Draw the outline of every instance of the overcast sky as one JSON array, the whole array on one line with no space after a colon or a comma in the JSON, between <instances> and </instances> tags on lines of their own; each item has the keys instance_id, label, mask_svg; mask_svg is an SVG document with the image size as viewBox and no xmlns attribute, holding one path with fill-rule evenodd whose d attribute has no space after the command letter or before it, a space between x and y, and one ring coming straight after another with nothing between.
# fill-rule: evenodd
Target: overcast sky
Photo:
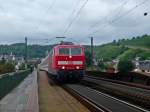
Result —
<instances>
[{"instance_id":1,"label":"overcast sky","mask_svg":"<svg viewBox=\"0 0 150 112\"><path fill-rule=\"evenodd\" d=\"M53 37L60 36L65 36L69 41L73 41L82 44L90 44L90 36L94 36L94 44L100 44L105 43L115 40L113 39L126 38L132 38L130 37L146 34L150 34L150 0L0 0L0 44L23 42L26 35L30 44L51 44L61 39L56 39ZM149 12L147 16L144 16L144 12Z\"/></svg>"}]
</instances>

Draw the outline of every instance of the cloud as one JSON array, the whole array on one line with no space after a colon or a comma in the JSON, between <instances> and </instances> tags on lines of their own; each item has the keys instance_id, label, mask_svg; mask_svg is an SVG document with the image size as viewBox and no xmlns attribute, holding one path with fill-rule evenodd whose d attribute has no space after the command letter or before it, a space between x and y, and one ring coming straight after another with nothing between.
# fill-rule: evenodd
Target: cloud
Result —
<instances>
[{"instance_id":1,"label":"cloud","mask_svg":"<svg viewBox=\"0 0 150 112\"><path fill-rule=\"evenodd\" d=\"M86 0L19 0L4 0L0 5L0 43L5 43L20 42L24 41L25 36L32 39L29 39L31 43L38 42L42 45L42 38L44 43L46 38L51 39L57 36L64 36L64 31L69 23L74 17L82 5ZM112 41L112 40L122 38L130 38L134 36L146 34L150 34L150 26L149 22L150 18L149 12L147 16L143 16L144 12L150 11L149 7L150 1L148 1L136 8L128 14L125 14L138 4L144 1L142 0L105 0L107 1L101 0L89 0L88 2L81 12L78 18L76 18L66 35L68 39L71 38L82 44L90 44L89 37L93 35L95 44L100 44ZM117 22L112 23L110 22L121 16L122 15L126 15L121 18L116 21ZM92 32L96 32L91 35ZM71 12L74 11L74 13Z\"/></svg>"}]
</instances>

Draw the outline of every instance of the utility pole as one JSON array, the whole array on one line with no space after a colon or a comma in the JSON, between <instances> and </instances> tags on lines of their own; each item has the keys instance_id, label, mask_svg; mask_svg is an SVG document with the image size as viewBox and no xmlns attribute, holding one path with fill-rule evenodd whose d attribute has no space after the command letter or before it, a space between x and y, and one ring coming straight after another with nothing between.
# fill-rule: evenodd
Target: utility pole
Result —
<instances>
[{"instance_id":1,"label":"utility pole","mask_svg":"<svg viewBox=\"0 0 150 112\"><path fill-rule=\"evenodd\" d=\"M27 51L27 37L25 37L25 62L27 65L27 60L28 56Z\"/></svg>"},{"instance_id":2,"label":"utility pole","mask_svg":"<svg viewBox=\"0 0 150 112\"><path fill-rule=\"evenodd\" d=\"M93 64L93 60L94 56L93 51L93 37L91 37L91 56L92 54L91 58L92 66Z\"/></svg>"}]
</instances>

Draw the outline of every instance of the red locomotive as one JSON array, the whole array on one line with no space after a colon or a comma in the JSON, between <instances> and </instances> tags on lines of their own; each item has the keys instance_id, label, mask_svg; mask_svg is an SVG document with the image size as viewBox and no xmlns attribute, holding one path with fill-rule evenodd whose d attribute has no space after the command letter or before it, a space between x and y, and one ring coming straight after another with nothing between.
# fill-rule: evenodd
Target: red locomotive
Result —
<instances>
[{"instance_id":1,"label":"red locomotive","mask_svg":"<svg viewBox=\"0 0 150 112\"><path fill-rule=\"evenodd\" d=\"M50 53L49 54L47 58L48 60L48 71L50 74L52 76L59 80L59 81L74 80L78 81L83 78L83 77L85 70L85 62L84 47L80 45L75 45L72 43L61 43L61 44L54 46Z\"/></svg>"}]
</instances>

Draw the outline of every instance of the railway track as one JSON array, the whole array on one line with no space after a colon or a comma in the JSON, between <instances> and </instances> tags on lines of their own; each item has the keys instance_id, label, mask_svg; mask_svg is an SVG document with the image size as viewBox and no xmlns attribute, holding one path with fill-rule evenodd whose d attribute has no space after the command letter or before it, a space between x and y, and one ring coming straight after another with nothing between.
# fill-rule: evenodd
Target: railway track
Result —
<instances>
[{"instance_id":1,"label":"railway track","mask_svg":"<svg viewBox=\"0 0 150 112\"><path fill-rule=\"evenodd\" d=\"M150 105L150 90L144 89L139 88L127 85L125 85L121 83L116 83L106 80L108 81L104 80L100 80L99 78L84 77L83 81L81 83L85 85L89 86L95 89L111 95L112 96L114 96L120 99L133 103L137 105L141 105L139 106L147 108L149 109Z\"/></svg>"},{"instance_id":2,"label":"railway track","mask_svg":"<svg viewBox=\"0 0 150 112\"><path fill-rule=\"evenodd\" d=\"M92 76L85 75L85 77L87 77L93 79L105 81L114 83L128 86L139 88L143 89L150 90L150 86L143 85L135 83L127 82L115 80L103 78Z\"/></svg>"},{"instance_id":3,"label":"railway track","mask_svg":"<svg viewBox=\"0 0 150 112\"><path fill-rule=\"evenodd\" d=\"M71 84L59 85L63 88L74 97L86 106L90 111L95 112L149 112L149 111L138 106L136 106L127 102L120 100L109 95L101 92L97 90L96 91L97 87L99 87L100 83L103 85L106 85L103 83L98 81L100 81L101 80L94 81L97 79L93 79L91 78L85 77L83 80L89 84L87 84L86 85L90 86L88 87L80 84ZM111 86L112 82L109 82L109 84L107 84L108 87ZM113 89L107 88L108 89L111 91L114 91ZM120 91L115 90L115 93L116 92L120 93ZM105 87L101 88L98 88L104 90ZM89 79L87 82L87 78ZM94 87L91 86L93 84ZM118 88L117 86L114 87ZM93 82L91 81L92 79L93 81ZM126 89L123 90L126 91ZM129 95L127 94L126 94L127 96ZM96 89L91 89L94 88ZM97 83L99 82L99 84ZM137 89L139 89L138 87ZM122 96L122 93L121 94Z\"/></svg>"},{"instance_id":4,"label":"railway track","mask_svg":"<svg viewBox=\"0 0 150 112\"><path fill-rule=\"evenodd\" d=\"M98 91L82 85L76 84L68 84L63 86L63 88L66 90L79 100L85 105L93 112L150 112L147 110L143 109L139 107L123 101L117 99L106 94L102 93Z\"/></svg>"},{"instance_id":5,"label":"railway track","mask_svg":"<svg viewBox=\"0 0 150 112\"><path fill-rule=\"evenodd\" d=\"M119 73L111 73L96 71L86 71L86 74L89 76L94 76L100 78L108 79L109 81L109 79L115 81L127 82L128 84L130 81L130 85L132 84L137 86L140 87L138 86L143 87L147 87L145 88L149 87L150 89L150 78L148 74L135 72L129 72L128 74L124 75L123 75Z\"/></svg>"}]
</instances>

